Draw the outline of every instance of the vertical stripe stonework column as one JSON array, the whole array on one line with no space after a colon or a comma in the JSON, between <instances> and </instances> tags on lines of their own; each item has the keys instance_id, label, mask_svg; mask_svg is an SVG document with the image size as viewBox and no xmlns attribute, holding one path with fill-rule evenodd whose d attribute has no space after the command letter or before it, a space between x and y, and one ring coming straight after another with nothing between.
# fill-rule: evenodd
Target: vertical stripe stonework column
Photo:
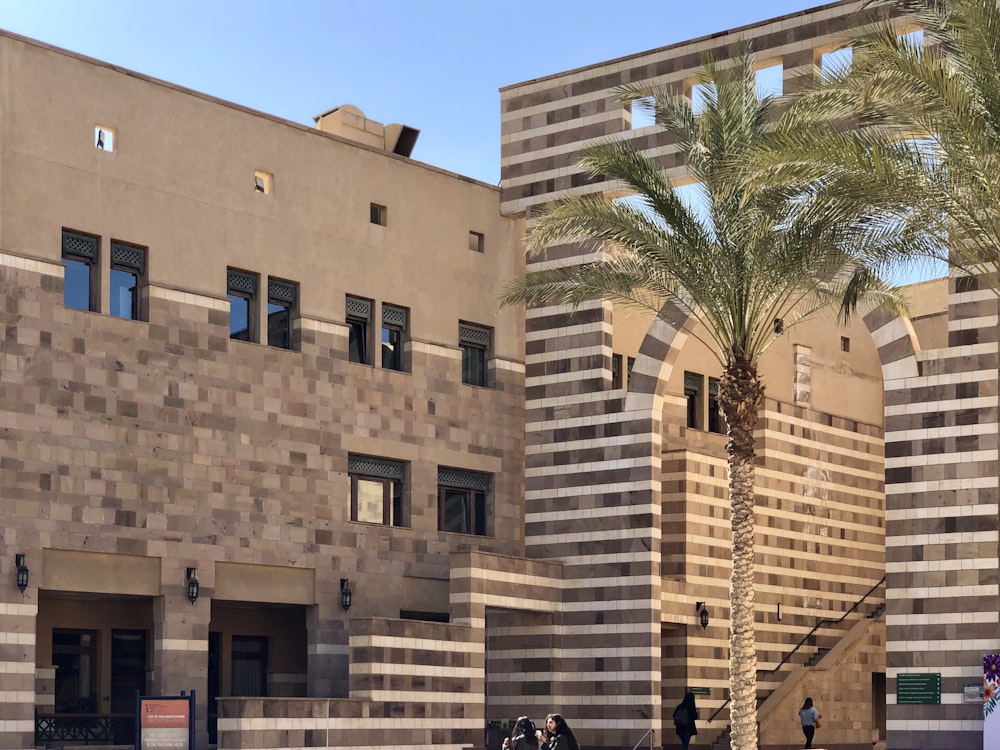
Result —
<instances>
[{"instance_id":1,"label":"vertical stripe stonework column","mask_svg":"<svg viewBox=\"0 0 1000 750\"><path fill-rule=\"evenodd\" d=\"M208 639L211 609L211 598L202 586L201 596L192 604L179 586L171 587L164 585L164 590L177 589L176 593L168 593L154 600L154 632L152 690L159 695L176 695L183 691L196 690L196 740L198 748L207 746L207 689ZM168 567L164 573L183 582L183 572Z\"/></svg>"},{"instance_id":2,"label":"vertical stripe stonework column","mask_svg":"<svg viewBox=\"0 0 1000 750\"><path fill-rule=\"evenodd\" d=\"M36 629L37 605L29 589L24 596L17 590L12 567L2 563L0 567L5 579L0 588L4 598L0 603L0 749L18 750L34 746L36 661ZM13 561L13 553L4 557Z\"/></svg>"},{"instance_id":3,"label":"vertical stripe stonework column","mask_svg":"<svg viewBox=\"0 0 1000 750\"><path fill-rule=\"evenodd\" d=\"M905 749L922 747L981 748L981 706L962 703L963 685L981 683L982 654L996 650L998 534L997 397L997 299L993 291L979 288L974 279L950 279L947 348L916 350L911 341L912 330L901 321L871 316L869 321L882 361L885 387L887 612L886 617L887 679L887 726L889 746ZM937 673L941 674L942 706L898 704L895 687L900 674Z\"/></svg>"}]
</instances>

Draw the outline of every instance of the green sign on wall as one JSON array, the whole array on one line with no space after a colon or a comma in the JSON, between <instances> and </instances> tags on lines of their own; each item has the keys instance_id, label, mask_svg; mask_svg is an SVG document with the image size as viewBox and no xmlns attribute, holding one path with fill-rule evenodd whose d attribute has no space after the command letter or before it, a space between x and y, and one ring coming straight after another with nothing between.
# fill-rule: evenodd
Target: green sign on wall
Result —
<instances>
[{"instance_id":1,"label":"green sign on wall","mask_svg":"<svg viewBox=\"0 0 1000 750\"><path fill-rule=\"evenodd\" d=\"M707 696L711 694L711 689L708 687L692 687L688 690L695 695L700 695Z\"/></svg>"},{"instance_id":2,"label":"green sign on wall","mask_svg":"<svg viewBox=\"0 0 1000 750\"><path fill-rule=\"evenodd\" d=\"M897 704L941 704L941 677L940 673L915 673L911 674L897 674L897 686L896 700Z\"/></svg>"}]
</instances>

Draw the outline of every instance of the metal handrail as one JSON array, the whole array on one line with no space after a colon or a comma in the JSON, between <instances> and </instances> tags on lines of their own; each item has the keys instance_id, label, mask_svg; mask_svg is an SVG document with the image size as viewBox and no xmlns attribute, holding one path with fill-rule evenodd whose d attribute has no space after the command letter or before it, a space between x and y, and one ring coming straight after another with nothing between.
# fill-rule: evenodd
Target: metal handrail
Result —
<instances>
[{"instance_id":1,"label":"metal handrail","mask_svg":"<svg viewBox=\"0 0 1000 750\"><path fill-rule=\"evenodd\" d=\"M655 730L651 727L639 740L633 747L632 750L637 750L639 746L643 743L647 736L650 737L650 750L653 750L653 747L655 739Z\"/></svg>"},{"instance_id":2,"label":"metal handrail","mask_svg":"<svg viewBox=\"0 0 1000 750\"><path fill-rule=\"evenodd\" d=\"M851 614L875 591L886 582L886 575L847 610L839 619L821 618L809 632L799 642L772 670L758 669L757 674L771 675L776 672L791 659L794 655L819 628L829 624L838 624L842 622ZM711 716L708 721L712 721L730 704L731 698L727 699Z\"/></svg>"}]
</instances>

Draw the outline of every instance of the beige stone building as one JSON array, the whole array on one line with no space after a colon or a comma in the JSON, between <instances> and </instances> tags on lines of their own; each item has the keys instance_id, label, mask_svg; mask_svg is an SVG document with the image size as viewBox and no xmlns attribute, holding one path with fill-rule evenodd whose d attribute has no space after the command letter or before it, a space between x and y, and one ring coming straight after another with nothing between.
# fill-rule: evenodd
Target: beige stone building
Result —
<instances>
[{"instance_id":1,"label":"beige stone building","mask_svg":"<svg viewBox=\"0 0 1000 750\"><path fill-rule=\"evenodd\" d=\"M371 122L356 107L338 106L305 127L8 34L0 36L0 281L4 297L0 367L0 749L77 744L84 726L96 744L130 744L134 695L197 690L197 747L499 747L499 736L515 716L562 712L587 748L675 745L670 714L686 688L698 692L701 746L725 738L728 688L728 513L723 425L713 395L719 366L692 330L679 330L600 302L569 309L497 310L497 290L525 267L521 247L525 215L560 194L616 190L576 170L575 152L594 137L633 137L681 175L672 147L611 98L615 84L647 77L686 91L703 52L749 35L767 68L790 88L845 37L855 5L841 4L503 89L503 191L412 160L416 128ZM973 706L952 705L979 636L969 618L962 648L948 652L932 623L970 608L970 589L942 611L937 595L989 566L949 562L988 558L990 525L980 464L961 465L963 519L940 522L941 542L921 558L920 509L938 502L937 487L909 457L951 450L971 409L995 410L995 386L973 384L991 355L990 316L986 294L955 282L926 287L912 325L876 318L842 329L823 319L788 332L763 362L768 397L759 430L757 592L762 744L781 748L800 740L795 710L807 694L821 706L827 743L864 749L887 734L892 748L934 747L931 720L964 742L974 734ZM940 706L895 706L895 675L937 658L947 666ZM913 377L928 378L943 424L911 425L930 406L910 404ZM996 460L985 416L968 461ZM557 247L544 260L571 264L587 258L576 247ZM944 377L940 359L968 374ZM887 540L884 480L891 480Z\"/></svg>"}]
</instances>

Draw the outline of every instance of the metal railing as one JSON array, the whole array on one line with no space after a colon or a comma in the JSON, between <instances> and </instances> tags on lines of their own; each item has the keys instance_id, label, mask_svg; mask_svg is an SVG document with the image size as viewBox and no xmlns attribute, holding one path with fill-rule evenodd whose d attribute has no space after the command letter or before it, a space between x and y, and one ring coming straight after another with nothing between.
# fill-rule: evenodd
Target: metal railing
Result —
<instances>
[{"instance_id":1,"label":"metal railing","mask_svg":"<svg viewBox=\"0 0 1000 750\"><path fill-rule=\"evenodd\" d=\"M633 747L632 750L637 750L647 737L649 737L649 746L650 750L654 750L655 732L654 728L650 728L638 741Z\"/></svg>"},{"instance_id":2,"label":"metal railing","mask_svg":"<svg viewBox=\"0 0 1000 750\"><path fill-rule=\"evenodd\" d=\"M73 714L36 714L35 720L34 743L35 747L47 747L53 744L102 745L132 745L135 741L135 718L133 714L114 714L106 715L71 713Z\"/></svg>"},{"instance_id":3,"label":"metal railing","mask_svg":"<svg viewBox=\"0 0 1000 750\"><path fill-rule=\"evenodd\" d=\"M769 670L765 669L758 669L757 674L766 676L774 674L792 658L798 651L815 633L818 629L827 625L835 625L841 623L856 610L874 592L885 583L886 576L883 576L880 581L876 584L857 601L839 618L820 618L813 627L796 645L789 653L785 655L775 667ZM713 721L730 703L732 699L728 698L711 716L708 721Z\"/></svg>"}]
</instances>

